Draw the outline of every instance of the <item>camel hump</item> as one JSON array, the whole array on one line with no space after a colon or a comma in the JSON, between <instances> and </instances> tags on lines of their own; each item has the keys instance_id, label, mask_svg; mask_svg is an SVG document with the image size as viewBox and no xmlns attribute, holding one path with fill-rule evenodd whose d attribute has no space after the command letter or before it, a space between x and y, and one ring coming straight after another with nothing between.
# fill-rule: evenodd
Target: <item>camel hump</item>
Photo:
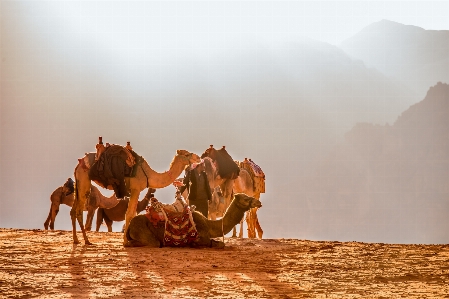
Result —
<instances>
[{"instance_id":1,"label":"camel hump","mask_svg":"<svg viewBox=\"0 0 449 299\"><path fill-rule=\"evenodd\" d=\"M207 157L211 158L215 162L216 162L218 174L221 178L228 179L234 179L238 177L240 169L238 165L232 158L226 150L224 145L220 150L217 150L212 147L208 148L203 154L202 157Z\"/></svg>"}]
</instances>

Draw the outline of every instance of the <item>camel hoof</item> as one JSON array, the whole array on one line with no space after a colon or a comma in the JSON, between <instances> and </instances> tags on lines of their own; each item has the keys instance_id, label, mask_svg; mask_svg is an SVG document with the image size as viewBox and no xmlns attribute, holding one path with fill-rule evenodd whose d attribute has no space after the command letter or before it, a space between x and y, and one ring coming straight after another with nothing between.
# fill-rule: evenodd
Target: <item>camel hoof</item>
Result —
<instances>
[{"instance_id":1,"label":"camel hoof","mask_svg":"<svg viewBox=\"0 0 449 299\"><path fill-rule=\"evenodd\" d=\"M85 245L95 245L89 241L87 241L86 240Z\"/></svg>"},{"instance_id":2,"label":"camel hoof","mask_svg":"<svg viewBox=\"0 0 449 299\"><path fill-rule=\"evenodd\" d=\"M224 249L225 245L226 244L220 241L212 240L211 241L211 248L222 249Z\"/></svg>"},{"instance_id":3,"label":"camel hoof","mask_svg":"<svg viewBox=\"0 0 449 299\"><path fill-rule=\"evenodd\" d=\"M75 240L74 239L73 244L79 244L81 243L77 240Z\"/></svg>"}]
</instances>

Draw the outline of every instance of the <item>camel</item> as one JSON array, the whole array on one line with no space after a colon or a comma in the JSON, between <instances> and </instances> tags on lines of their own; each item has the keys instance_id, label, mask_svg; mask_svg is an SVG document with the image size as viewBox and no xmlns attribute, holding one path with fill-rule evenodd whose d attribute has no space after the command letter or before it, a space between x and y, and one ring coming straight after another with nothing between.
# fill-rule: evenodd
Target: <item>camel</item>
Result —
<instances>
[{"instance_id":1,"label":"camel","mask_svg":"<svg viewBox=\"0 0 449 299\"><path fill-rule=\"evenodd\" d=\"M154 171L143 158L139 159L134 177L126 177L125 180L126 187L130 194L129 204L125 216L125 231L136 212L138 199L141 191L147 188L163 188L171 184L182 172L186 166L200 161L199 155L183 150L177 150L176 154L171 163L168 171L161 173ZM88 245L92 244L88 239L83 223L83 208L89 196L90 192L91 181L89 175L89 167L94 163L96 153L87 153L83 158L79 159L79 162L74 171L75 181L75 199L70 213L72 221L73 240L74 244L80 244L76 232L76 219L82 231L84 242ZM103 188L113 189L111 186L104 186L99 182L95 182ZM126 234L124 234L124 246L127 246L127 241Z\"/></svg>"},{"instance_id":2,"label":"camel","mask_svg":"<svg viewBox=\"0 0 449 299\"><path fill-rule=\"evenodd\" d=\"M240 193L245 193L259 200L260 200L260 192L254 190L253 180L251 176L247 170L241 168L238 176L233 182L233 192ZM260 224L258 220L257 213L258 207L252 208L247 212L246 220L247 224L248 238L256 238L256 229L257 231L258 239L262 239L263 231ZM240 225L239 238L243 238L243 219ZM234 229L233 234L235 238L236 233Z\"/></svg>"},{"instance_id":3,"label":"camel","mask_svg":"<svg viewBox=\"0 0 449 299\"><path fill-rule=\"evenodd\" d=\"M252 208L261 207L260 201L243 193L235 194L235 195L224 216L219 220L209 220L200 213L196 211L192 212L192 217L196 227L199 237L191 246L194 247L207 247L224 248L224 242L218 241L211 239L221 237L231 231L234 226L240 222L243 217L245 212ZM132 219L126 233L130 246L137 247L141 246L160 247L164 245L163 241L164 237L164 226L158 226L155 227L145 215L138 215Z\"/></svg>"},{"instance_id":4,"label":"camel","mask_svg":"<svg viewBox=\"0 0 449 299\"><path fill-rule=\"evenodd\" d=\"M83 211L87 211L87 217L85 227L86 230L90 231L92 224L94 215L97 208L105 208L105 209L114 207L118 203L117 199L114 194L109 197L104 196L98 189L98 188L92 185L89 197L89 199L83 209ZM62 204L72 207L74 200L74 194L72 193L67 194L68 192L66 186L61 186L54 190L50 197L51 203L50 211L48 216L44 224L45 231L50 227L51 230L54 230L55 219L59 211L59 206Z\"/></svg>"},{"instance_id":5,"label":"camel","mask_svg":"<svg viewBox=\"0 0 449 299\"><path fill-rule=\"evenodd\" d=\"M124 199L119 201L119 202L115 207L107 209L103 208L99 208L97 211L96 226L96 231L98 232L100 227L104 220L108 228L108 232L112 232L112 227L113 221L125 221L125 215L129 202L129 198ZM138 202L136 212L138 214L144 210L147 206L150 200L150 196L145 196L144 199Z\"/></svg>"},{"instance_id":6,"label":"camel","mask_svg":"<svg viewBox=\"0 0 449 299\"><path fill-rule=\"evenodd\" d=\"M205 162L206 170L211 186L220 186L223 193L224 200L224 204L213 206L209 213L214 215L217 217L221 217L228 206L233 193L244 193L255 198L260 200L260 193L254 190L253 180L247 170L240 168L239 176L233 180L221 178L218 174L215 164L212 159L208 156L208 152L213 148L212 144L209 149L205 151L202 156ZM257 208L250 210L247 214L246 220L248 228L248 238L255 238L257 229L258 238L262 240L263 231L258 220L257 213ZM243 237L243 221L240 225L239 239ZM232 237L237 237L236 230L234 227Z\"/></svg>"}]
</instances>

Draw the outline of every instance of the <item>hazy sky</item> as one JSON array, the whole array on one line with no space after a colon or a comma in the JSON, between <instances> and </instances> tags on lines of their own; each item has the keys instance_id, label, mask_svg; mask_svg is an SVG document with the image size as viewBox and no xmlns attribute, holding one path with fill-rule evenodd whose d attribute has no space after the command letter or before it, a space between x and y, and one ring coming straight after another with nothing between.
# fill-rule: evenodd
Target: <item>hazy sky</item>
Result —
<instances>
[{"instance_id":1,"label":"hazy sky","mask_svg":"<svg viewBox=\"0 0 449 299\"><path fill-rule=\"evenodd\" d=\"M95 148L98 136L103 135L106 142L123 143L129 141L157 172L165 171L177 149L186 149L199 154L211 144L227 147L235 159L253 158L267 173L267 193L262 196L264 207L260 213L267 237L332 238L334 231L321 235L314 232L317 216L326 203L309 204L314 201L296 193L300 188L288 189L298 176L311 175L314 170L293 166L303 165L335 146L357 120L373 121L372 107L383 109L376 121L384 125L390 108L390 124L405 108L396 103L408 104L405 93L395 98L362 98L363 103L349 93L346 102L365 111L337 111L341 102L324 102L333 91L331 87L369 86L378 90L400 90L379 73L351 60L337 46L372 23L385 19L430 30L449 30L449 1L10 1L0 0L1 41L0 158L0 227L41 228L48 212L50 193L72 175L78 157ZM67 209L58 216L57 228L70 229ZM340 74L361 75L363 82L338 82ZM381 240L382 230L373 228L373 233L362 240ZM291 46L307 38L330 44L314 43L309 46ZM175 188L157 191L170 202ZM351 212L343 211L337 219L351 219ZM413 103L423 98L420 94ZM395 240L393 233L388 241Z\"/></svg>"},{"instance_id":2,"label":"hazy sky","mask_svg":"<svg viewBox=\"0 0 449 299\"><path fill-rule=\"evenodd\" d=\"M285 41L295 40L303 36L337 45L371 23L386 19L408 25L414 25L433 30L449 30L449 3L445 1L47 1L22 1L21 12L36 20L42 34L71 33L70 39L75 43L85 41L96 42L101 46L116 50L152 48L191 50L201 52L231 47L230 42L240 41L234 46L245 46L244 40L267 42L274 47ZM57 46L59 35L49 36L49 42ZM9 13L8 1L2 1L5 14ZM10 13L15 13L14 7Z\"/></svg>"}]
</instances>

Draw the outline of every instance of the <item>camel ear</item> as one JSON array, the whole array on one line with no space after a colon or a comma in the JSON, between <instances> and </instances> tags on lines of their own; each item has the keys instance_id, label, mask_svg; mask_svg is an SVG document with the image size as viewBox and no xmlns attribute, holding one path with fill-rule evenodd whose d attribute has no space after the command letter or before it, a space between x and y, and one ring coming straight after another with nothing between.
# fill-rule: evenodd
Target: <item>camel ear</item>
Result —
<instances>
[{"instance_id":1,"label":"camel ear","mask_svg":"<svg viewBox=\"0 0 449 299\"><path fill-rule=\"evenodd\" d=\"M180 154L180 150L177 150L176 153L178 156Z\"/></svg>"}]
</instances>

